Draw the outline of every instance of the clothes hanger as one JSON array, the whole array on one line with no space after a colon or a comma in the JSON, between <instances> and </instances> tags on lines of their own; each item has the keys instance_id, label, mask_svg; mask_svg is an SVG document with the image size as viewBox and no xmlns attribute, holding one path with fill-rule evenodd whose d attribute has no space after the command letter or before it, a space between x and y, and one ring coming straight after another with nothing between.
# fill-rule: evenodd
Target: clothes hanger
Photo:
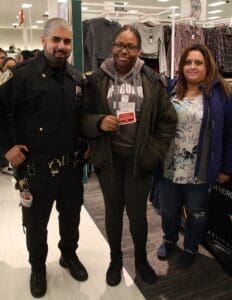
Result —
<instances>
[{"instance_id":1,"label":"clothes hanger","mask_svg":"<svg viewBox=\"0 0 232 300\"><path fill-rule=\"evenodd\" d=\"M155 27L153 26L158 25L161 23L158 20L156 15L155 14L147 13L143 15L138 18L138 22L139 21L144 24L150 27Z\"/></svg>"}]
</instances>

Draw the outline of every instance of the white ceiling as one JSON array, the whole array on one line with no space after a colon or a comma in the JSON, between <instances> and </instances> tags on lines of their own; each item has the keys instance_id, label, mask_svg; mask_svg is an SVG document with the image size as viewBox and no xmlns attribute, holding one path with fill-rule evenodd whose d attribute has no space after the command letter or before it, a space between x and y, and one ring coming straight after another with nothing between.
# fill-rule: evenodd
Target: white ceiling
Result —
<instances>
[{"instance_id":1,"label":"white ceiling","mask_svg":"<svg viewBox=\"0 0 232 300\"><path fill-rule=\"evenodd\" d=\"M18 21L16 18L21 7L22 3L31 3L32 7L30 10L30 15L28 9L24 9L24 13L26 18L24 23L28 26L30 18L31 20L31 25L38 25L40 29L43 27L43 24L37 24L36 21L41 20L46 21L47 17L43 17L44 12L48 10L47 0L7 0L1 1L0 18L0 28L13 28L12 23L17 23ZM128 4L131 6L144 6L161 7L180 6L180 0L171 0L168 2L158 2L158 0L127 0ZM224 10L223 13L216 14L223 18L232 18L232 0L230 0L224 5L214 8L206 7L210 10L220 9ZM98 15L100 11L104 11L104 6L90 6L89 9L97 11L91 14L86 12L82 12L83 19L86 18ZM151 9L147 9L137 8L140 13L145 13L158 12ZM104 3L104 0L87 0L82 3ZM216 1L218 0L208 0L208 4ZM128 11L134 8L132 7L126 9ZM120 1L115 0L114 2L124 2L119 0ZM176 12L181 12L178 8ZM122 18L126 17L124 13ZM134 16L130 15L130 19ZM88 5L83 4L83 6L88 6ZM191 0L185 0L186 2ZM128 13L127 17L129 17ZM167 15L164 16L167 17Z\"/></svg>"}]
</instances>

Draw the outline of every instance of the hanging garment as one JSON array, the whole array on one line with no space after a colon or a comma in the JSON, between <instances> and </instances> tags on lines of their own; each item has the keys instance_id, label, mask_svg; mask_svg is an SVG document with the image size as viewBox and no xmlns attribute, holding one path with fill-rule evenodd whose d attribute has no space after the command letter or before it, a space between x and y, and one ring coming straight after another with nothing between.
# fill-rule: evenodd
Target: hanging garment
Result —
<instances>
[{"instance_id":1,"label":"hanging garment","mask_svg":"<svg viewBox=\"0 0 232 300\"><path fill-rule=\"evenodd\" d=\"M94 19L83 21L83 37L84 59L84 71L96 71L100 63L107 58L111 57L111 50L113 39L116 33L121 27L121 25L115 21L111 21L105 18L94 18Z\"/></svg>"},{"instance_id":2,"label":"hanging garment","mask_svg":"<svg viewBox=\"0 0 232 300\"><path fill-rule=\"evenodd\" d=\"M152 25L150 21L149 24L145 23L138 22L134 24L135 28L138 30L141 36L142 41L142 45L141 50L142 50L141 57L143 58L154 59L159 58L159 69L160 73L165 73L167 70L166 57L164 40L163 25L159 24L154 24Z\"/></svg>"}]
</instances>

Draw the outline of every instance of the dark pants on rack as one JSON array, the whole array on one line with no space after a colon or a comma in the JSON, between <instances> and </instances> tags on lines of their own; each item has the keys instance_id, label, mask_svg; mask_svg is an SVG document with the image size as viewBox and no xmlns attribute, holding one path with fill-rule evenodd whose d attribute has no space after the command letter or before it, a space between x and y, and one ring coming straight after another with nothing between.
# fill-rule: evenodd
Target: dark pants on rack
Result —
<instances>
[{"instance_id":1,"label":"dark pants on rack","mask_svg":"<svg viewBox=\"0 0 232 300\"><path fill-rule=\"evenodd\" d=\"M78 245L79 233L78 229L80 220L80 213L83 200L82 169L74 168L70 166L66 166L61 168L58 174L52 177L48 170L29 178L30 191L33 196L33 203L30 208L22 207L23 217L23 224L26 228L26 236L27 248L29 252L29 261L32 267L33 271L42 271L46 269L45 264L48 251L47 236L47 227L54 200L56 200L56 208L59 214L59 227L60 239L58 246L61 252L64 257L71 257L74 255Z\"/></svg>"},{"instance_id":2,"label":"dark pants on rack","mask_svg":"<svg viewBox=\"0 0 232 300\"><path fill-rule=\"evenodd\" d=\"M111 181L104 172L100 172L99 179L104 198L105 206L105 221L106 231L111 253L111 260L122 260L122 253L121 246L123 222L123 213L125 207L129 220L130 230L134 244L135 259L136 261L145 262L147 258L146 253L147 231L147 219L146 214L148 193L151 185L151 175L139 175L135 180L132 177L134 157L126 157L118 155L113 155L113 159L116 177L115 181Z\"/></svg>"}]
</instances>

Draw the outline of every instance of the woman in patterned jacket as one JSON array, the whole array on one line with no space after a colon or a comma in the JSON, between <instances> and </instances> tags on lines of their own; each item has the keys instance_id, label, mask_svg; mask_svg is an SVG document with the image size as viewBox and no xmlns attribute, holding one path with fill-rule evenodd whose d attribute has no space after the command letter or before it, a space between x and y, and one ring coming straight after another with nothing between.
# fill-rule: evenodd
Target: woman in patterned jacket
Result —
<instances>
[{"instance_id":1,"label":"woman in patterned jacket","mask_svg":"<svg viewBox=\"0 0 232 300\"><path fill-rule=\"evenodd\" d=\"M179 65L179 79L171 84L170 95L178 116L178 121L175 139L172 140L169 150L165 158L163 169L163 176L159 184L161 216L162 216L163 242L157 252L158 259L167 259L174 249L178 240L178 233L181 222L183 204L186 208L187 218L184 239L184 249L179 258L179 264L186 269L194 263L198 248L206 229L208 211L209 189L216 181L222 184L230 180L232 172L232 105L231 88L218 72L215 62L208 48L197 43L185 49L181 57Z\"/></svg>"}]
</instances>

